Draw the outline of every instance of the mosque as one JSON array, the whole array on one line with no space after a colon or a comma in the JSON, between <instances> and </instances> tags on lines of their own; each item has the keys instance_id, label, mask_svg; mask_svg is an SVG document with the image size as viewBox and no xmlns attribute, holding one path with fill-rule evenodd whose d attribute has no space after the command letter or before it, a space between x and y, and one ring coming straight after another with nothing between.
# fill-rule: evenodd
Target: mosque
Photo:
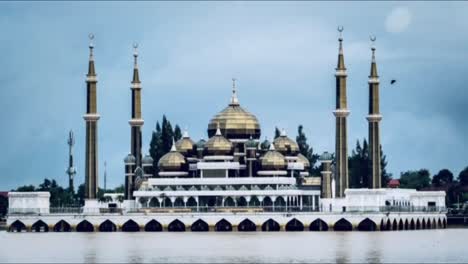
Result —
<instances>
[{"instance_id":1,"label":"mosque","mask_svg":"<svg viewBox=\"0 0 468 264\"><path fill-rule=\"evenodd\" d=\"M41 221L42 230L56 227L60 221L59 230L66 223L70 229L80 229L109 228L113 231L126 229L130 225L134 229L159 227L163 230L185 231L187 225L193 230L199 228L221 231L237 227L239 231L254 231L258 227L265 231L272 229L292 230L316 227L339 230L340 226L350 230L364 225L365 229L378 230L391 229L395 230L417 229L417 225L432 228L445 226L445 192L421 192L409 189L382 189L380 159L380 135L379 82L374 43L376 39L372 37L370 72L368 79L369 111L366 117L369 128L369 142L371 169L368 188L349 189L347 118L350 113L347 102L347 70L345 66L342 32L343 28L339 26L338 57L334 75L336 79L336 108L332 113L336 122L334 156L326 151L320 156L321 166L321 175L309 175L309 169L311 165L306 157L301 154L297 142L288 136L285 130L271 142L260 142L261 125L255 115L242 106L238 97L235 78L232 83L232 93L227 106L212 118L207 127L208 139L195 142L185 130L180 141L173 141L171 150L157 161L158 176L153 177L153 158L142 153L142 127L144 123L141 108L141 97L142 87L139 74L137 44L134 53L133 77L131 84L130 152L124 159L125 190L123 202L113 201L104 203L97 200L98 182L98 123L100 116L97 110L97 77L94 58L94 44L90 44L89 64L86 79L87 107L84 117L86 129L85 205L76 212L60 215L54 214L49 206L47 193L10 193L9 223L13 230L22 230L17 221L35 231L34 225ZM28 210L39 215L29 218L23 214ZM82 218L71 217L78 215Z\"/></svg>"}]
</instances>

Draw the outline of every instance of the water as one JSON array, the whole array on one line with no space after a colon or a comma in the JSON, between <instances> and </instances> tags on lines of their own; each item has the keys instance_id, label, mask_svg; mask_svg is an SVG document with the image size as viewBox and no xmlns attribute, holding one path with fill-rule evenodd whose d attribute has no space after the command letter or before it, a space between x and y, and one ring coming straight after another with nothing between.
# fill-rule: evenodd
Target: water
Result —
<instances>
[{"instance_id":1,"label":"water","mask_svg":"<svg viewBox=\"0 0 468 264\"><path fill-rule=\"evenodd\" d=\"M306 262L336 262L343 263L370 262L374 263L393 262L412 262L416 263L427 262L468 262L468 252L466 248L466 239L468 235L468 229L441 229L437 230L424 230L393 232L281 232L267 233L263 232L245 233L234 232L230 233L166 233L121 233L14 233L0 232L0 262L84 262L88 263L99 262L113 263L118 262L160 262L217 263Z\"/></svg>"}]
</instances>

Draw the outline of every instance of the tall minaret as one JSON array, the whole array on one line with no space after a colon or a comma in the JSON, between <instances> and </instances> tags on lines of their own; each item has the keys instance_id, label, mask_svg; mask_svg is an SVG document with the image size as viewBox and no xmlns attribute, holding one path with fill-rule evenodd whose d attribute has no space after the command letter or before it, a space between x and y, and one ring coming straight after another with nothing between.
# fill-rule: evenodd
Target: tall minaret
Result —
<instances>
[{"instance_id":1,"label":"tall minaret","mask_svg":"<svg viewBox=\"0 0 468 264\"><path fill-rule=\"evenodd\" d=\"M133 46L134 50L134 62L133 79L131 83L132 104L131 115L131 119L129 122L131 129L131 154L135 157L136 161L136 167L141 167L142 154L141 150L142 146L142 135L141 128L144 123L141 113L141 83L139 78L139 74L137 62L138 54L137 52L138 44L135 43Z\"/></svg>"},{"instance_id":2,"label":"tall minaret","mask_svg":"<svg viewBox=\"0 0 468 264\"><path fill-rule=\"evenodd\" d=\"M73 147L75 143L74 135L72 130L70 130L69 135L69 137L67 143L69 147L69 164L68 168L66 172L68 174L69 178L69 189L72 194L74 191L74 177L76 174L76 169L74 166L73 151Z\"/></svg>"},{"instance_id":3,"label":"tall minaret","mask_svg":"<svg viewBox=\"0 0 468 264\"><path fill-rule=\"evenodd\" d=\"M372 58L370 74L368 82L369 84L369 114L367 118L369 125L369 150L371 165L371 172L369 176L369 188L375 189L377 188L381 188L381 176L380 153L380 127L379 125L382 118L380 114L379 107L379 77L377 73L377 67L375 57L375 48L374 43L376 39L375 36L371 36L372 48L371 46L372 54Z\"/></svg>"},{"instance_id":4,"label":"tall minaret","mask_svg":"<svg viewBox=\"0 0 468 264\"><path fill-rule=\"evenodd\" d=\"M347 117L350 113L347 107L346 82L347 74L344 62L344 57L342 43L343 40L342 35L343 27L339 26L338 30L340 34L339 39L339 51L337 67L335 72L336 82L336 110L332 112L336 118L335 156L336 163L335 168L335 193L336 191L335 197L344 197L344 192L348 187L349 183L348 174L348 162L347 139Z\"/></svg>"},{"instance_id":5,"label":"tall minaret","mask_svg":"<svg viewBox=\"0 0 468 264\"><path fill-rule=\"evenodd\" d=\"M97 198L98 186L98 144L97 146L98 139L97 126L100 116L97 112L97 79L95 71L93 52L94 47L92 41L94 38L94 34L89 34L90 41L89 48L90 50L88 74L86 75L87 93L87 108L86 113L83 117L86 123L86 150L85 173L85 199L94 200Z\"/></svg>"}]
</instances>

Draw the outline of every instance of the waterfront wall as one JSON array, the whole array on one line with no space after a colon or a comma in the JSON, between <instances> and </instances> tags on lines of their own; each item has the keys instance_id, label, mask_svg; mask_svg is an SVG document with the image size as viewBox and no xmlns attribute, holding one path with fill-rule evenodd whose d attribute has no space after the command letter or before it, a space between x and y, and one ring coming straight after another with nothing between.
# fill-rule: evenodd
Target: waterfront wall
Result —
<instances>
[{"instance_id":1,"label":"waterfront wall","mask_svg":"<svg viewBox=\"0 0 468 264\"><path fill-rule=\"evenodd\" d=\"M10 231L52 232L75 231L81 232L88 231L100 232L117 231L256 231L347 231L357 230L362 231L407 230L445 228L447 224L446 213L434 212L418 213L414 212L402 213L340 213L308 212L286 213L275 212L265 213L158 213L110 214L56 214L34 215L10 215L6 221Z\"/></svg>"}]
</instances>

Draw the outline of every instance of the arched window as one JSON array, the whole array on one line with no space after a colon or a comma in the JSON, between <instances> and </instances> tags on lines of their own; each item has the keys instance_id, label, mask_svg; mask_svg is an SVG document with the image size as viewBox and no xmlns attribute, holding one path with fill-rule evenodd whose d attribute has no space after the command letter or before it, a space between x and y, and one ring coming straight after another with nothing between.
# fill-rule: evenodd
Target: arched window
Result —
<instances>
[{"instance_id":1,"label":"arched window","mask_svg":"<svg viewBox=\"0 0 468 264\"><path fill-rule=\"evenodd\" d=\"M207 223L204 221L200 219L196 220L191 226L191 231L194 232L200 232L209 231L209 227Z\"/></svg>"},{"instance_id":2,"label":"arched window","mask_svg":"<svg viewBox=\"0 0 468 264\"><path fill-rule=\"evenodd\" d=\"M295 218L291 219L286 225L285 230L288 231L304 231L304 227L303 223Z\"/></svg>"},{"instance_id":3,"label":"arched window","mask_svg":"<svg viewBox=\"0 0 468 264\"><path fill-rule=\"evenodd\" d=\"M215 227L215 231L220 232L227 232L232 231L232 227L231 223L224 219L222 219L216 223Z\"/></svg>"},{"instance_id":4,"label":"arched window","mask_svg":"<svg viewBox=\"0 0 468 264\"><path fill-rule=\"evenodd\" d=\"M342 218L334 224L334 231L352 231L352 224L350 222L343 218Z\"/></svg>"},{"instance_id":5,"label":"arched window","mask_svg":"<svg viewBox=\"0 0 468 264\"><path fill-rule=\"evenodd\" d=\"M377 226L374 221L373 221L368 218L366 218L358 224L358 230L361 231L375 231L377 230Z\"/></svg>"},{"instance_id":6,"label":"arched window","mask_svg":"<svg viewBox=\"0 0 468 264\"><path fill-rule=\"evenodd\" d=\"M280 231L280 226L277 222L270 218L265 222L262 225L262 231L270 232L271 231Z\"/></svg>"},{"instance_id":7,"label":"arched window","mask_svg":"<svg viewBox=\"0 0 468 264\"><path fill-rule=\"evenodd\" d=\"M140 228L138 224L134 221L130 219L131 220L129 220L123 224L122 229L123 232L139 232L140 230Z\"/></svg>"},{"instance_id":8,"label":"arched window","mask_svg":"<svg viewBox=\"0 0 468 264\"><path fill-rule=\"evenodd\" d=\"M309 229L311 231L328 231L328 226L321 218L315 220L310 224Z\"/></svg>"}]
</instances>

